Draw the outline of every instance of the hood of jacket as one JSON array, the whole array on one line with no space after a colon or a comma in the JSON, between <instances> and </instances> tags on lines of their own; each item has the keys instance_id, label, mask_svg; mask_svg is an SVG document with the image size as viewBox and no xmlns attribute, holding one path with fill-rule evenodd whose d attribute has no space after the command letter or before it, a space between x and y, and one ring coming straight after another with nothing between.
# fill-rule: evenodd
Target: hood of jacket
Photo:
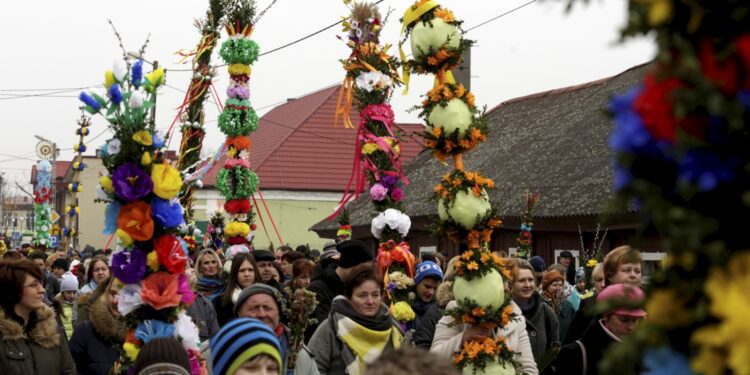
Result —
<instances>
[{"instance_id":1,"label":"hood of jacket","mask_svg":"<svg viewBox=\"0 0 750 375\"><path fill-rule=\"evenodd\" d=\"M113 315L110 311L107 305L107 295L105 294L96 299L91 305L89 316L92 325L97 334L107 341L119 343L124 341L127 333L127 328L125 322Z\"/></svg>"},{"instance_id":2,"label":"hood of jacket","mask_svg":"<svg viewBox=\"0 0 750 375\"><path fill-rule=\"evenodd\" d=\"M446 281L438 286L436 294L436 299L437 303L440 308L445 308L449 302L454 299L454 295L452 290L453 282L451 281Z\"/></svg>"},{"instance_id":3,"label":"hood of jacket","mask_svg":"<svg viewBox=\"0 0 750 375\"><path fill-rule=\"evenodd\" d=\"M35 327L29 333L29 338L39 346L49 349L60 346L60 334L54 312L50 307L45 306L34 312L37 320ZM0 308L0 335L4 341L24 340L24 327L5 313L4 309Z\"/></svg>"}]
</instances>

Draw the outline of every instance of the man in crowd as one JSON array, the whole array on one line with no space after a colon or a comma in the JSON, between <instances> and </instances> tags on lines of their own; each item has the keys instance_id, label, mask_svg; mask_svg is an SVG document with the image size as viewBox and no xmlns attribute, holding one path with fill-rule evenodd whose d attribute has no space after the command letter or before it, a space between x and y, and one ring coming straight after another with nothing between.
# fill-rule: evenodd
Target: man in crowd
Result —
<instances>
[{"instance_id":1,"label":"man in crowd","mask_svg":"<svg viewBox=\"0 0 750 375\"><path fill-rule=\"evenodd\" d=\"M437 290L443 280L443 273L440 267L434 261L424 261L416 266L416 274L414 279L415 287L414 287L416 298L412 304L412 308L416 315L415 319L411 322L410 326L414 328L418 327L420 320L429 309L436 303L435 298Z\"/></svg>"},{"instance_id":2,"label":"man in crowd","mask_svg":"<svg viewBox=\"0 0 750 375\"><path fill-rule=\"evenodd\" d=\"M60 291L60 282L47 268L45 263L47 257L45 253L41 251L34 251L30 256L30 258L35 265L37 265L43 274L44 284L46 295L46 300L51 301Z\"/></svg>"},{"instance_id":3,"label":"man in crowd","mask_svg":"<svg viewBox=\"0 0 750 375\"><path fill-rule=\"evenodd\" d=\"M55 259L51 266L51 270L54 277L58 279L58 281L62 281L62 278L65 273L69 271L70 263L67 258L61 257L57 257L59 258Z\"/></svg>"},{"instance_id":4,"label":"man in crowd","mask_svg":"<svg viewBox=\"0 0 750 375\"><path fill-rule=\"evenodd\" d=\"M256 261L260 275L258 276L261 282L271 286L281 291L283 287L280 283L273 278L274 274L274 263L276 259L271 251L263 250L255 250L252 254Z\"/></svg>"},{"instance_id":5,"label":"man in crowd","mask_svg":"<svg viewBox=\"0 0 750 375\"><path fill-rule=\"evenodd\" d=\"M281 275L282 283L286 283L290 281L293 277L293 268L292 266L294 262L300 259L304 259L305 257L304 253L297 251L290 251L282 254L280 265L283 271L283 275Z\"/></svg>"},{"instance_id":6,"label":"man in crowd","mask_svg":"<svg viewBox=\"0 0 750 375\"><path fill-rule=\"evenodd\" d=\"M576 269L575 270L574 259L573 254L569 251L565 250L560 253L559 260L559 264L565 267L565 278L569 285L576 285L575 279Z\"/></svg>"}]
</instances>

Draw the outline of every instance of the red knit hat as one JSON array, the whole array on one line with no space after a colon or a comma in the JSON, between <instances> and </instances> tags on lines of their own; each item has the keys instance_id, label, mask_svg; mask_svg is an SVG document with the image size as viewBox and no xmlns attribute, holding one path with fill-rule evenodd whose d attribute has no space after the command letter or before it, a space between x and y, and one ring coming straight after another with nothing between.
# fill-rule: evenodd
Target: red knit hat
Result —
<instances>
[{"instance_id":1,"label":"red knit hat","mask_svg":"<svg viewBox=\"0 0 750 375\"><path fill-rule=\"evenodd\" d=\"M544 274L542 281L542 291L545 291L548 287L550 285L554 282L559 280L564 282L565 278L559 272L555 271L549 271Z\"/></svg>"}]
</instances>

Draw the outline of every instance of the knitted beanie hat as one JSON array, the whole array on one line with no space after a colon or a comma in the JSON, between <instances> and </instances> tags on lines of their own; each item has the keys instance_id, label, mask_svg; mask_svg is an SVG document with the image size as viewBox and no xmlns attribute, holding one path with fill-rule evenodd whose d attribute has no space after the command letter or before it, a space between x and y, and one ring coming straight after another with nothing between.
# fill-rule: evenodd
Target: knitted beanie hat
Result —
<instances>
[{"instance_id":1,"label":"knitted beanie hat","mask_svg":"<svg viewBox=\"0 0 750 375\"><path fill-rule=\"evenodd\" d=\"M139 375L170 374L183 375L189 375L191 369L189 357L186 351L177 339L170 337L159 337L151 340L142 347L139 352L134 367L135 373Z\"/></svg>"},{"instance_id":2,"label":"knitted beanie hat","mask_svg":"<svg viewBox=\"0 0 750 375\"><path fill-rule=\"evenodd\" d=\"M57 268L62 268L65 272L69 271L70 263L67 259L61 257L56 259L55 259L51 266L52 271L53 270Z\"/></svg>"},{"instance_id":3,"label":"knitted beanie hat","mask_svg":"<svg viewBox=\"0 0 750 375\"><path fill-rule=\"evenodd\" d=\"M242 365L256 356L265 354L272 358L278 363L279 375L283 373L279 341L269 327L257 319L247 318L238 318L226 324L214 337L210 342L210 348L213 359L213 374L234 374Z\"/></svg>"},{"instance_id":4,"label":"knitted beanie hat","mask_svg":"<svg viewBox=\"0 0 750 375\"><path fill-rule=\"evenodd\" d=\"M343 268L350 268L373 260L373 258L368 247L364 242L357 240L348 240L340 242L335 246L341 255L338 265Z\"/></svg>"},{"instance_id":5,"label":"knitted beanie hat","mask_svg":"<svg viewBox=\"0 0 750 375\"><path fill-rule=\"evenodd\" d=\"M283 314L285 307L284 299L281 294L277 289L266 284L256 283L242 290L238 297L233 310L236 316L240 308L247 300L247 299L256 294L266 294L272 297L276 303L280 315Z\"/></svg>"},{"instance_id":6,"label":"knitted beanie hat","mask_svg":"<svg viewBox=\"0 0 750 375\"><path fill-rule=\"evenodd\" d=\"M66 272L62 277L62 280L60 290L61 292L72 291L78 291L79 283L77 277L70 272Z\"/></svg>"},{"instance_id":7,"label":"knitted beanie hat","mask_svg":"<svg viewBox=\"0 0 750 375\"><path fill-rule=\"evenodd\" d=\"M560 281L564 282L566 280L565 279L562 274L556 271L549 271L544 274L541 285L542 289L542 291L545 291L550 285L556 281Z\"/></svg>"},{"instance_id":8,"label":"knitted beanie hat","mask_svg":"<svg viewBox=\"0 0 750 375\"><path fill-rule=\"evenodd\" d=\"M437 279L441 282L443 281L443 273L439 266L435 262L429 261L424 261L416 265L416 274L414 280L414 286L418 285L425 277L431 277Z\"/></svg>"}]
</instances>

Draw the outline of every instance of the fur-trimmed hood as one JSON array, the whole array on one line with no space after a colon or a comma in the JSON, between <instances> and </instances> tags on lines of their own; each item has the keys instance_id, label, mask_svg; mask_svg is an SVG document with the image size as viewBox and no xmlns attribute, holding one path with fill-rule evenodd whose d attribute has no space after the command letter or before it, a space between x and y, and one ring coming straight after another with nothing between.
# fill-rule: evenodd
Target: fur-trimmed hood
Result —
<instances>
[{"instance_id":1,"label":"fur-trimmed hood","mask_svg":"<svg viewBox=\"0 0 750 375\"><path fill-rule=\"evenodd\" d=\"M37 321L34 327L28 334L29 338L42 348L51 349L60 346L60 333L54 312L49 306L44 306L35 312ZM0 308L0 336L3 341L25 340L24 327L12 318L6 315L4 309Z\"/></svg>"},{"instance_id":2,"label":"fur-trimmed hood","mask_svg":"<svg viewBox=\"0 0 750 375\"><path fill-rule=\"evenodd\" d=\"M448 303L454 299L454 295L452 291L453 281L444 281L437 289L436 296L437 305L444 309Z\"/></svg>"},{"instance_id":3,"label":"fur-trimmed hood","mask_svg":"<svg viewBox=\"0 0 750 375\"><path fill-rule=\"evenodd\" d=\"M125 322L115 317L110 311L107 305L107 295L105 294L92 302L89 314L89 318L93 327L97 334L107 341L119 343L124 342L125 336L126 338L127 328Z\"/></svg>"}]
</instances>

